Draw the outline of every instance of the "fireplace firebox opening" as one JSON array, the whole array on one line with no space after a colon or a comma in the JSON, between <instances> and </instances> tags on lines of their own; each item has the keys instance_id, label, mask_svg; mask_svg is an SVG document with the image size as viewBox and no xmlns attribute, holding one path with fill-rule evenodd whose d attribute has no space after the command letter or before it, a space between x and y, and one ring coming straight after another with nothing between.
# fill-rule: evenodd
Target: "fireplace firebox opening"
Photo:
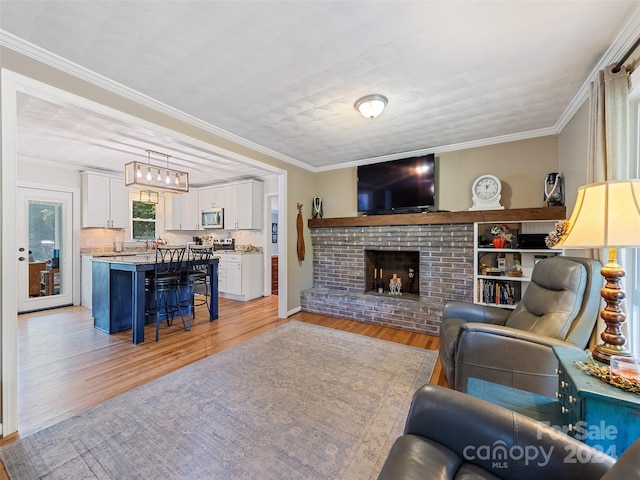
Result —
<instances>
[{"instance_id":1,"label":"fireplace firebox opening","mask_svg":"<svg viewBox=\"0 0 640 480\"><path fill-rule=\"evenodd\" d=\"M375 295L385 295L414 300L419 300L420 287L419 282L420 277L419 266L419 251L390 251L365 249L365 293Z\"/></svg>"}]
</instances>

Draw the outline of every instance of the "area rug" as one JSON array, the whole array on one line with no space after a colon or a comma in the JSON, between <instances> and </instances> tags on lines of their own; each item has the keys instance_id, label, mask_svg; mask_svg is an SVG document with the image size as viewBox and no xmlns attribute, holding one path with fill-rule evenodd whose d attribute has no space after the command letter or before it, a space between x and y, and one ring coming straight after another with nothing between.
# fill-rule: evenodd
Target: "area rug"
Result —
<instances>
[{"instance_id":1,"label":"area rug","mask_svg":"<svg viewBox=\"0 0 640 480\"><path fill-rule=\"evenodd\" d=\"M428 384L438 353L300 322L296 320L162 377L65 421L2 448L0 454L11 479L262 479L339 479L352 480L376 478L393 441L401 434L412 395L422 384Z\"/></svg>"}]
</instances>

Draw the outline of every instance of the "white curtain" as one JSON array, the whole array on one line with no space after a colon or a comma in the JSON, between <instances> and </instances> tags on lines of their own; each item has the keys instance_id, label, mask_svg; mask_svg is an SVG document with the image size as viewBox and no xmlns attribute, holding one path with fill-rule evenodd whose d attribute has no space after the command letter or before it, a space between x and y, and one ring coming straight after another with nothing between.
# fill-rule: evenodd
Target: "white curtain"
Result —
<instances>
[{"instance_id":1,"label":"white curtain","mask_svg":"<svg viewBox=\"0 0 640 480\"><path fill-rule=\"evenodd\" d=\"M628 73L623 66L618 72L612 72L616 66L612 64L598 73L598 77L590 85L589 136L587 182L594 183L611 180L629 179L629 158L628 137L629 133L628 118L628 94L629 86ZM600 335L606 325L600 318L591 340L591 348L601 342ZM590 255L604 264L608 262L608 251L604 250L593 250ZM618 263L625 266L624 250L618 250ZM625 323L623 330L627 336Z\"/></svg>"},{"instance_id":2,"label":"white curtain","mask_svg":"<svg viewBox=\"0 0 640 480\"><path fill-rule=\"evenodd\" d=\"M610 180L620 180L629 178L628 137L628 74L625 68L621 67L617 73L613 72L615 65L611 65L598 73L598 77L590 86L590 115L588 155L588 168L587 177L588 183L593 183Z\"/></svg>"}]
</instances>

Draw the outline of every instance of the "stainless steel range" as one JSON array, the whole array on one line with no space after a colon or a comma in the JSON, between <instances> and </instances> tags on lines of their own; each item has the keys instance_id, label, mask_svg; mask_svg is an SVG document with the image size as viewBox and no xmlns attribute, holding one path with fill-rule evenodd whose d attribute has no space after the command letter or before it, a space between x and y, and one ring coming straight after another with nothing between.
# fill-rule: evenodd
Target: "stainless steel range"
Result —
<instances>
[{"instance_id":1,"label":"stainless steel range","mask_svg":"<svg viewBox=\"0 0 640 480\"><path fill-rule=\"evenodd\" d=\"M224 239L214 239L212 240L212 244L214 248L214 250L235 250L235 239L231 238L226 238Z\"/></svg>"}]
</instances>

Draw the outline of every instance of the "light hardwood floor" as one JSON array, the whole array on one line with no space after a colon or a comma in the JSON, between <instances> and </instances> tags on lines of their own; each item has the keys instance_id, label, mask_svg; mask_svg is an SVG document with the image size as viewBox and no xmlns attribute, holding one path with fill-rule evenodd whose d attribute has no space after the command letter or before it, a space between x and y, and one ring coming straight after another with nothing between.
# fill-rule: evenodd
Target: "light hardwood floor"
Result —
<instances>
[{"instance_id":1,"label":"light hardwood floor","mask_svg":"<svg viewBox=\"0 0 640 480\"><path fill-rule=\"evenodd\" d=\"M210 323L203 306L198 310L190 332L184 332L178 318L171 327L161 326L159 343L154 342L155 328L152 324L145 328L146 342L136 346L131 343L131 331L109 335L94 329L90 310L83 307L71 307L20 315L18 319L18 387L19 433L0 439L0 445L7 444L86 410L120 394L188 364L213 354L294 319L426 349L437 350L439 345L438 337L414 333L304 312L298 313L287 319L277 319L277 296L271 296L247 302L219 299L220 319ZM430 383L447 385L438 362Z\"/></svg>"}]
</instances>

